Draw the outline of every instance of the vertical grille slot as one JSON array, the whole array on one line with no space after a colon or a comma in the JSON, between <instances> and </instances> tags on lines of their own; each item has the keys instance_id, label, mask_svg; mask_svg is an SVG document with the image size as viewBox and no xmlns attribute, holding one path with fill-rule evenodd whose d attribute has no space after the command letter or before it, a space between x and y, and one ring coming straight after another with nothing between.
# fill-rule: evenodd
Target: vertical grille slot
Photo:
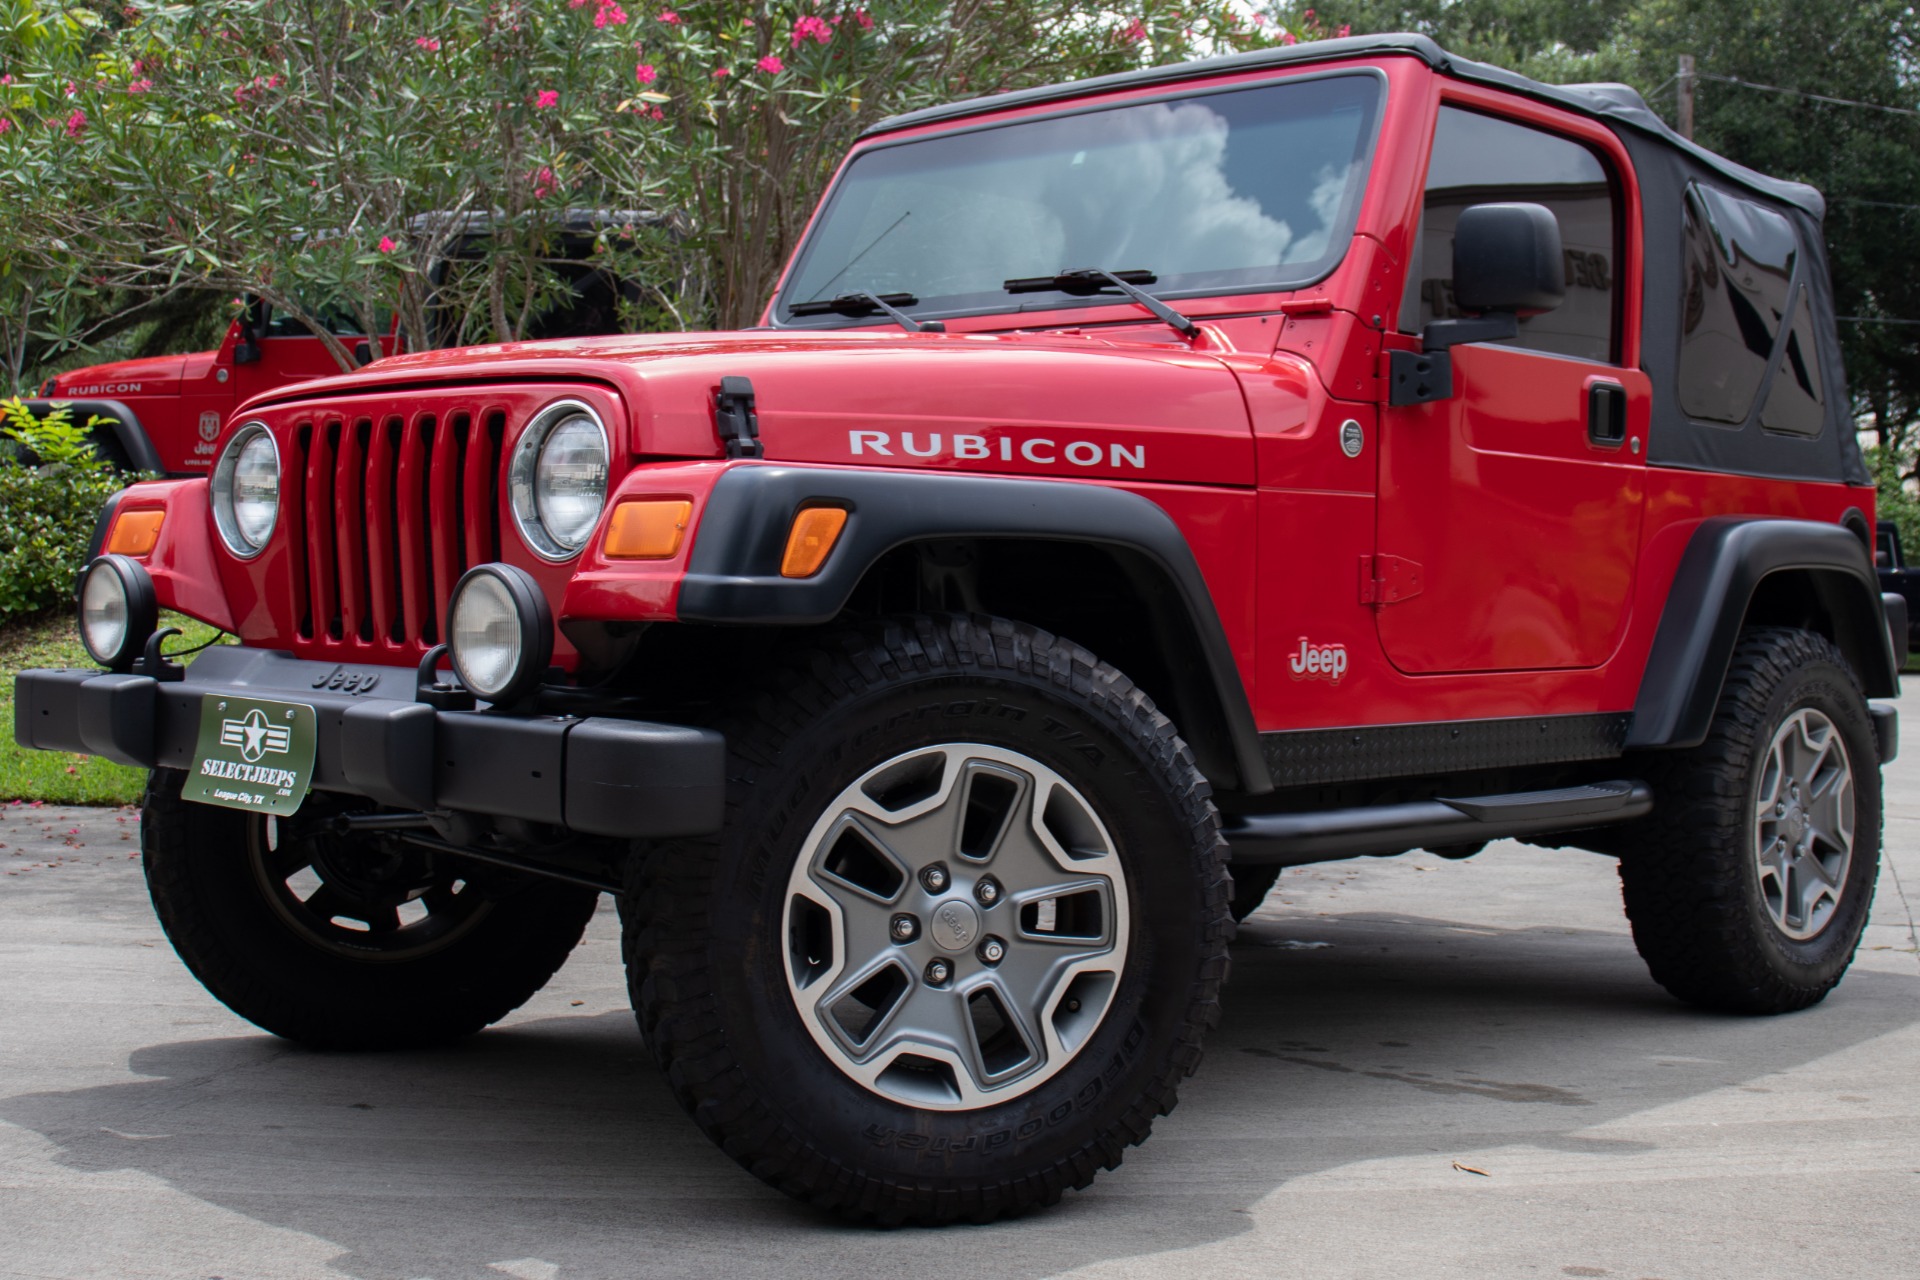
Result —
<instances>
[{"instance_id":1,"label":"vertical grille slot","mask_svg":"<svg viewBox=\"0 0 1920 1280\"><path fill-rule=\"evenodd\" d=\"M401 592L403 639L437 643L428 547L428 462L436 420L431 414L418 414L405 424L402 431L396 475L396 536Z\"/></svg>"},{"instance_id":2,"label":"vertical grille slot","mask_svg":"<svg viewBox=\"0 0 1920 1280\"><path fill-rule=\"evenodd\" d=\"M370 424L363 421L328 424L330 433L336 435L336 477L334 486L340 621L335 634L345 639L371 640L371 628L368 614L367 511L365 488L366 445Z\"/></svg>"},{"instance_id":3,"label":"vertical grille slot","mask_svg":"<svg viewBox=\"0 0 1920 1280\"><path fill-rule=\"evenodd\" d=\"M463 412L451 413L437 431L430 454L428 485L428 530L432 579L432 616L436 634L443 627L453 586L465 567L460 561L461 511L460 468L462 445L471 416Z\"/></svg>"},{"instance_id":4,"label":"vertical grille slot","mask_svg":"<svg viewBox=\"0 0 1920 1280\"><path fill-rule=\"evenodd\" d=\"M367 637L395 644L402 638L397 628L398 550L395 535L394 483L396 476L395 453L399 437L397 422L390 419L377 424L369 423L365 475L366 551L371 614Z\"/></svg>"},{"instance_id":5,"label":"vertical grille slot","mask_svg":"<svg viewBox=\"0 0 1920 1280\"><path fill-rule=\"evenodd\" d=\"M305 479L305 533L311 559L309 582L310 630L315 639L338 638L336 608L337 573L333 518L334 445L337 439L335 425L314 423L312 427Z\"/></svg>"}]
</instances>

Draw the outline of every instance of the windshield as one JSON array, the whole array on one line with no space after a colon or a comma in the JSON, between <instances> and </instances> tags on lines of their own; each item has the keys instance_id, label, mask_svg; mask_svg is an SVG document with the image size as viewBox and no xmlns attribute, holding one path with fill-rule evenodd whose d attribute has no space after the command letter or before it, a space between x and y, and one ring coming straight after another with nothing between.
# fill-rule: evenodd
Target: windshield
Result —
<instances>
[{"instance_id":1,"label":"windshield","mask_svg":"<svg viewBox=\"0 0 1920 1280\"><path fill-rule=\"evenodd\" d=\"M874 148L850 164L802 251L778 307L780 322L830 326L850 323L843 315L792 316L790 307L859 291L912 297L914 315L1058 308L1073 301L1066 289L1008 295L1006 282L1084 268L1152 272L1151 293L1162 296L1299 287L1327 273L1345 251L1373 137L1381 80L1362 72L1087 111Z\"/></svg>"}]
</instances>

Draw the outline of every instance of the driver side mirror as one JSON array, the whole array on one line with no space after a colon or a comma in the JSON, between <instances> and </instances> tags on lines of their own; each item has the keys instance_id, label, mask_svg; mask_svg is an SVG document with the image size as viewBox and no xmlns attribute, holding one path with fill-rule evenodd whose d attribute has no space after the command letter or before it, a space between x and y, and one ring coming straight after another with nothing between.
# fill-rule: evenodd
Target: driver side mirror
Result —
<instances>
[{"instance_id":1,"label":"driver side mirror","mask_svg":"<svg viewBox=\"0 0 1920 1280\"><path fill-rule=\"evenodd\" d=\"M1460 212L1453 236L1453 296L1460 309L1480 315L1430 322L1422 332L1424 352L1391 352L1390 404L1406 405L1450 398L1454 394L1449 348L1460 344L1501 340L1517 336L1519 319L1557 308L1566 296L1561 234L1555 215L1543 205L1519 202L1478 204Z\"/></svg>"},{"instance_id":2,"label":"driver side mirror","mask_svg":"<svg viewBox=\"0 0 1920 1280\"><path fill-rule=\"evenodd\" d=\"M233 362L237 365L244 365L259 362L261 358L261 347L252 335L248 335L235 345L233 352Z\"/></svg>"}]
</instances>

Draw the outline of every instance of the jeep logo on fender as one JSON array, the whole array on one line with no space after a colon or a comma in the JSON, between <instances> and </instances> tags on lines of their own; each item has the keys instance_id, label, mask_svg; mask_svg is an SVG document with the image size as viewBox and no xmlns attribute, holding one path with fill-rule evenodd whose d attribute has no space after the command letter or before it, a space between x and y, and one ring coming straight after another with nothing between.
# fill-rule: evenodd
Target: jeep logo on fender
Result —
<instances>
[{"instance_id":1,"label":"jeep logo on fender","mask_svg":"<svg viewBox=\"0 0 1920 1280\"><path fill-rule=\"evenodd\" d=\"M1344 644L1316 645L1303 635L1299 641L1299 651L1289 659L1288 666L1292 679L1324 680L1337 685L1348 668L1348 655Z\"/></svg>"},{"instance_id":2,"label":"jeep logo on fender","mask_svg":"<svg viewBox=\"0 0 1920 1280\"><path fill-rule=\"evenodd\" d=\"M1100 444L1090 441L1060 441L1050 437L1032 436L1017 440L1009 434L990 439L986 435L903 432L898 434L899 454L895 453L896 434L878 430L849 430L849 451L852 456L906 457L927 459L1023 461L1040 465L1069 465L1073 466L1145 469L1145 445Z\"/></svg>"}]
</instances>

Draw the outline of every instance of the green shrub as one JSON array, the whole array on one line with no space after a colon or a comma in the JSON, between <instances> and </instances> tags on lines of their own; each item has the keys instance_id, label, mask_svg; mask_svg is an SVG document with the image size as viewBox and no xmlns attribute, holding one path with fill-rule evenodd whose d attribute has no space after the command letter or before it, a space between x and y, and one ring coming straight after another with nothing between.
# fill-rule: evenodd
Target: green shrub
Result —
<instances>
[{"instance_id":1,"label":"green shrub","mask_svg":"<svg viewBox=\"0 0 1920 1280\"><path fill-rule=\"evenodd\" d=\"M65 406L58 406L38 421L18 399L0 401L0 433L8 443L5 456L0 458L0 620L31 614L69 601L99 512L106 500L121 487L124 479L95 455L84 428L73 423Z\"/></svg>"}]
</instances>

